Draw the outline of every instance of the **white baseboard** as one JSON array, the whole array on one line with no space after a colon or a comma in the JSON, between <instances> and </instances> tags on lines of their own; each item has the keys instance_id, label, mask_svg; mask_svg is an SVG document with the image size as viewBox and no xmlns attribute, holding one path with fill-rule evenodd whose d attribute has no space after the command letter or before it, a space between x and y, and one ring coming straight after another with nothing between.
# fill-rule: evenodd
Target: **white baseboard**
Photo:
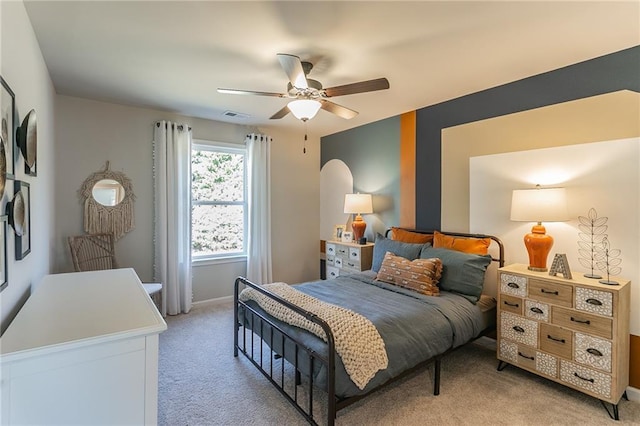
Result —
<instances>
[{"instance_id":1,"label":"white baseboard","mask_svg":"<svg viewBox=\"0 0 640 426\"><path fill-rule=\"evenodd\" d=\"M631 401L640 402L640 390L630 386L629 385L626 389L628 399Z\"/></svg>"},{"instance_id":2,"label":"white baseboard","mask_svg":"<svg viewBox=\"0 0 640 426\"><path fill-rule=\"evenodd\" d=\"M193 307L207 306L214 305L222 304L230 302L233 302L234 298L233 296L226 296L224 297L216 298L195 302L192 303Z\"/></svg>"}]
</instances>

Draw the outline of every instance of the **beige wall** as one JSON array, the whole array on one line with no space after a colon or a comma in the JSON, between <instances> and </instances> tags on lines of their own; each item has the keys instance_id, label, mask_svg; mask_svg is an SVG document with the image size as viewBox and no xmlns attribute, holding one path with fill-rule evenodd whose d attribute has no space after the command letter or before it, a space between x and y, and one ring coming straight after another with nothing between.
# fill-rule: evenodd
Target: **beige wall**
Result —
<instances>
[{"instance_id":1,"label":"beige wall","mask_svg":"<svg viewBox=\"0 0 640 426\"><path fill-rule=\"evenodd\" d=\"M442 131L442 204L441 217L442 229L460 231L469 231L469 158L476 156L568 145L636 137L640 135L640 94L629 91L621 91L485 120L449 128Z\"/></svg>"},{"instance_id":2,"label":"beige wall","mask_svg":"<svg viewBox=\"0 0 640 426\"><path fill-rule=\"evenodd\" d=\"M56 225L54 270L58 272L71 271L72 267L66 243L67 236L83 233L82 208L76 192L84 180L91 173L104 167L105 161L110 161L111 168L125 173L132 181L135 196L135 229L118 241L116 247L120 266L134 268L142 280L151 280L153 267L153 221L152 126L156 121L164 119L187 124L192 127L193 138L232 143L243 143L246 133L257 130L238 125L183 116L150 109L126 106L59 95L56 100L56 138L58 142L56 153ZM306 234L307 220L317 223L318 197L317 191L319 176L317 169L319 158L317 138L307 142L307 153L304 157L297 135L277 134L266 129L260 130L273 136L272 153L272 183L273 191L272 214L274 265L274 279L293 282L308 280L316 277L318 267L312 267L313 261L317 261L317 242L290 236ZM195 265L193 275L194 302L232 295L234 277L245 274L246 264L235 261Z\"/></svg>"},{"instance_id":3,"label":"beige wall","mask_svg":"<svg viewBox=\"0 0 640 426\"><path fill-rule=\"evenodd\" d=\"M442 135L442 229L468 231L470 226L469 213L469 158L479 156L536 149L640 137L640 94L629 91L621 91L481 121L444 129ZM631 322L631 341L637 343L631 349L631 365L640 365L639 339L640 331L639 313L640 297L638 277L629 277L632 281ZM630 385L640 390L640 371L632 368ZM628 234L629 241L623 243L637 246L640 235ZM637 212L640 208L637 201L630 209ZM630 272L623 266L623 276ZM640 262L640 259L629 259L630 262ZM640 395L635 391L635 400Z\"/></svg>"},{"instance_id":4,"label":"beige wall","mask_svg":"<svg viewBox=\"0 0 640 426\"><path fill-rule=\"evenodd\" d=\"M53 231L55 218L54 201L55 178L54 173L54 153L56 149L54 134L54 102L55 92L34 33L22 2L11 2L1 1L0 6L0 73L14 93L19 123L31 109L35 109L37 116L38 145L37 150L37 177L25 176L23 158L18 154L15 165L16 179L30 183L31 193L31 253L22 260L16 262L14 252L14 236L12 228L8 226L7 235L8 272L9 286L0 294L1 330L3 332L31 292L32 285L38 284L42 277L50 272L51 256L51 249L54 245ZM0 211L4 214L7 200L13 196L13 181L9 180L0 204Z\"/></svg>"}]
</instances>

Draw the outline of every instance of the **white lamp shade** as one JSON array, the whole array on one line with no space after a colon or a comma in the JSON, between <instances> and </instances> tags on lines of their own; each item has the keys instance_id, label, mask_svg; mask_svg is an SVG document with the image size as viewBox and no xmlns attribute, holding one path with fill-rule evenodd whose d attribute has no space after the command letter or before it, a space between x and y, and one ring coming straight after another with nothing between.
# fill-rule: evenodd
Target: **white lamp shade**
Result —
<instances>
[{"instance_id":1,"label":"white lamp shade","mask_svg":"<svg viewBox=\"0 0 640 426\"><path fill-rule=\"evenodd\" d=\"M512 197L510 220L514 221L537 222L550 222L565 221L569 220L567 208L565 188L538 188L534 189L513 190Z\"/></svg>"},{"instance_id":2,"label":"white lamp shade","mask_svg":"<svg viewBox=\"0 0 640 426\"><path fill-rule=\"evenodd\" d=\"M312 119L316 115L322 105L319 101L310 99L300 99L292 101L288 104L288 108L297 119L304 120Z\"/></svg>"},{"instance_id":3,"label":"white lamp shade","mask_svg":"<svg viewBox=\"0 0 640 426\"><path fill-rule=\"evenodd\" d=\"M372 199L371 194L345 194L344 213L353 214L366 214L373 213L372 204Z\"/></svg>"}]
</instances>

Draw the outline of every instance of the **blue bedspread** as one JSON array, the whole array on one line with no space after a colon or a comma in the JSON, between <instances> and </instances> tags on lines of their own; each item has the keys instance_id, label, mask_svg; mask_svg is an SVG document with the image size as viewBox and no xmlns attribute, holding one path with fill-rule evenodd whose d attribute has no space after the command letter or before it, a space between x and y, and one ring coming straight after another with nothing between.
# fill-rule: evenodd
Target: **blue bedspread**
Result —
<instances>
[{"instance_id":1,"label":"blue bedspread","mask_svg":"<svg viewBox=\"0 0 640 426\"><path fill-rule=\"evenodd\" d=\"M312 282L296 285L295 288L320 300L347 308L366 317L375 325L384 341L389 361L388 369L379 371L362 391L349 378L338 355L336 357L336 396L347 397L366 393L417 364L465 343L478 336L483 329L481 309L462 296L442 291L439 297L427 296L395 286L375 281L375 273L367 272L343 276L331 280ZM320 339L303 330L288 326L277 321L275 322L289 329L292 335L303 340L309 346L321 353L325 352L325 345ZM326 387L326 372L322 367L314 372L316 384L322 387Z\"/></svg>"}]
</instances>

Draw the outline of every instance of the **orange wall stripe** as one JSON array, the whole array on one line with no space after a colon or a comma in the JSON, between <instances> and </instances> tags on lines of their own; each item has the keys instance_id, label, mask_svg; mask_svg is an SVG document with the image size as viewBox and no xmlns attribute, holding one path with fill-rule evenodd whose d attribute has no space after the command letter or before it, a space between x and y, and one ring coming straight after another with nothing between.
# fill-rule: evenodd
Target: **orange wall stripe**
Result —
<instances>
[{"instance_id":1,"label":"orange wall stripe","mask_svg":"<svg viewBox=\"0 0 640 426\"><path fill-rule=\"evenodd\" d=\"M640 390L640 336L630 335L630 366L629 375L630 373L629 382L630 386Z\"/></svg>"},{"instance_id":2,"label":"orange wall stripe","mask_svg":"<svg viewBox=\"0 0 640 426\"><path fill-rule=\"evenodd\" d=\"M409 228L415 228L416 218L415 186L416 174L416 112L412 111L400 115L400 211L399 226Z\"/></svg>"}]
</instances>

